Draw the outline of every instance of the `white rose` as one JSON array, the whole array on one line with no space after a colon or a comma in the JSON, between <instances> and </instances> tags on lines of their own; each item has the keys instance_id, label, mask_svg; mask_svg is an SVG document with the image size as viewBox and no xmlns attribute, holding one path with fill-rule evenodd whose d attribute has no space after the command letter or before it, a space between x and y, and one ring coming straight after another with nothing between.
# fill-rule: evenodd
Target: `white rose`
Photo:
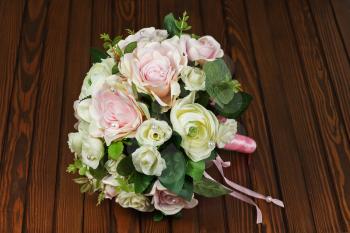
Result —
<instances>
[{"instance_id":1,"label":"white rose","mask_svg":"<svg viewBox=\"0 0 350 233\"><path fill-rule=\"evenodd\" d=\"M75 115L78 120L82 120L86 122L90 122L91 121L90 114L90 109L89 111L91 104L91 98L87 98L89 99L77 100L74 103L74 105Z\"/></svg>"},{"instance_id":2,"label":"white rose","mask_svg":"<svg viewBox=\"0 0 350 233\"><path fill-rule=\"evenodd\" d=\"M132 160L136 170L147 175L151 175L160 176L162 172L166 167L166 165L165 161L161 156L160 152L155 148L157 147L149 146L145 145L140 147L133 153L132 154Z\"/></svg>"},{"instance_id":3,"label":"white rose","mask_svg":"<svg viewBox=\"0 0 350 233\"><path fill-rule=\"evenodd\" d=\"M102 59L101 63L97 63L93 64L86 76L83 82L83 84L79 98L80 99L82 99L93 94L97 90L102 86L105 80L108 76L112 75L112 68L115 64L115 62L113 58L108 58L106 59Z\"/></svg>"},{"instance_id":4,"label":"white rose","mask_svg":"<svg viewBox=\"0 0 350 233\"><path fill-rule=\"evenodd\" d=\"M105 163L105 167L108 173L114 176L119 176L118 171L117 173L117 168L120 161L125 158L125 155L123 154L119 156L118 160L109 160Z\"/></svg>"},{"instance_id":5,"label":"white rose","mask_svg":"<svg viewBox=\"0 0 350 233\"><path fill-rule=\"evenodd\" d=\"M172 130L171 128L166 121L160 121L152 118L143 122L139 127L136 133L136 138L139 144L142 145L160 146L161 145L170 138L172 134Z\"/></svg>"},{"instance_id":6,"label":"white rose","mask_svg":"<svg viewBox=\"0 0 350 233\"><path fill-rule=\"evenodd\" d=\"M76 157L80 155L82 150L82 137L81 133L77 132L73 132L75 133L69 133L68 136L68 145L71 152L75 154Z\"/></svg>"},{"instance_id":7,"label":"white rose","mask_svg":"<svg viewBox=\"0 0 350 233\"><path fill-rule=\"evenodd\" d=\"M112 176L107 176L102 179L102 183L104 184L104 190L105 198L110 199L111 199L117 195L118 194L117 187L120 186L120 185L116 177Z\"/></svg>"},{"instance_id":8,"label":"white rose","mask_svg":"<svg viewBox=\"0 0 350 233\"><path fill-rule=\"evenodd\" d=\"M195 67L185 66L181 73L181 78L185 84L185 89L191 91L205 90L205 84L206 76L204 71L198 68Z\"/></svg>"},{"instance_id":9,"label":"white rose","mask_svg":"<svg viewBox=\"0 0 350 233\"><path fill-rule=\"evenodd\" d=\"M82 150L81 152L82 162L88 166L94 169L98 168L99 162L103 157L104 153L104 146L103 142L99 139L85 135L83 136L82 145Z\"/></svg>"},{"instance_id":10,"label":"white rose","mask_svg":"<svg viewBox=\"0 0 350 233\"><path fill-rule=\"evenodd\" d=\"M150 199L145 196L141 194L137 194L133 192L129 192L121 191L117 197L116 200L117 204L118 203L124 208L133 208L139 211L146 212L150 212L154 210L154 208L151 204Z\"/></svg>"},{"instance_id":11,"label":"white rose","mask_svg":"<svg viewBox=\"0 0 350 233\"><path fill-rule=\"evenodd\" d=\"M217 146L220 148L224 148L224 147L226 144L231 142L235 136L237 132L237 121L233 119L227 119L225 122L221 123L220 122L219 129L217 139Z\"/></svg>"},{"instance_id":12,"label":"white rose","mask_svg":"<svg viewBox=\"0 0 350 233\"><path fill-rule=\"evenodd\" d=\"M195 96L194 92L191 92L188 96L182 99L178 100L172 109L170 115L171 122L173 126L174 131L176 131L182 138L181 146L183 147L188 157L195 162L208 158L215 147L216 140L219 126L219 123L215 115L210 111L205 108L201 105L194 102Z\"/></svg>"}]
</instances>

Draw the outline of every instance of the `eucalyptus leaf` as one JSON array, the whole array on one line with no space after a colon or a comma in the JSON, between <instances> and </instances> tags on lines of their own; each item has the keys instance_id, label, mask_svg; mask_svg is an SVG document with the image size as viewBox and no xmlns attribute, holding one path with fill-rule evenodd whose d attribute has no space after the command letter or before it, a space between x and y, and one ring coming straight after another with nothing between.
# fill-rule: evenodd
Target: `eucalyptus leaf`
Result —
<instances>
[{"instance_id":1,"label":"eucalyptus leaf","mask_svg":"<svg viewBox=\"0 0 350 233\"><path fill-rule=\"evenodd\" d=\"M180 151L173 145L169 145L165 150L161 152L163 157L166 162L166 169L164 169L159 179L162 185L164 186L171 191L177 194L182 190L185 180L185 172L186 166L185 155Z\"/></svg>"},{"instance_id":2,"label":"eucalyptus leaf","mask_svg":"<svg viewBox=\"0 0 350 233\"><path fill-rule=\"evenodd\" d=\"M230 118L237 118L247 109L249 105L252 100L252 96L244 92L239 92L235 94L233 98L229 103L222 106L215 104L214 108L218 111L219 114L225 117Z\"/></svg>"},{"instance_id":3,"label":"eucalyptus leaf","mask_svg":"<svg viewBox=\"0 0 350 233\"><path fill-rule=\"evenodd\" d=\"M117 170L118 174L122 175L123 176L128 176L132 174L135 170L132 160L131 156L127 156L121 160L118 164Z\"/></svg>"},{"instance_id":4,"label":"eucalyptus leaf","mask_svg":"<svg viewBox=\"0 0 350 233\"><path fill-rule=\"evenodd\" d=\"M191 178L186 176L184 184L182 189L178 195L188 201L192 201L191 200L193 196L193 191L194 187L193 182Z\"/></svg>"},{"instance_id":5,"label":"eucalyptus leaf","mask_svg":"<svg viewBox=\"0 0 350 233\"><path fill-rule=\"evenodd\" d=\"M108 56L106 52L102 51L97 48L91 48L90 51L92 63L98 63L102 61L102 59L106 59Z\"/></svg>"},{"instance_id":6,"label":"eucalyptus leaf","mask_svg":"<svg viewBox=\"0 0 350 233\"><path fill-rule=\"evenodd\" d=\"M122 142L120 141L118 142L114 142L109 146L108 147L108 158L114 160L118 160L124 149L124 146Z\"/></svg>"},{"instance_id":7,"label":"eucalyptus leaf","mask_svg":"<svg viewBox=\"0 0 350 233\"><path fill-rule=\"evenodd\" d=\"M195 181L194 182L194 192L205 197L216 197L228 194L229 193L231 193L231 190L230 190L221 184L215 181L203 177L201 180Z\"/></svg>"}]
</instances>

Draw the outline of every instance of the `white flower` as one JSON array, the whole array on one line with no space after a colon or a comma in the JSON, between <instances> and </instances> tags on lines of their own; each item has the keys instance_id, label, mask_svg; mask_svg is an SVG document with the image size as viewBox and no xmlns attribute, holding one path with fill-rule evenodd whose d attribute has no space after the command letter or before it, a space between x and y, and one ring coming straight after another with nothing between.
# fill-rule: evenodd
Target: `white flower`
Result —
<instances>
[{"instance_id":1,"label":"white flower","mask_svg":"<svg viewBox=\"0 0 350 233\"><path fill-rule=\"evenodd\" d=\"M68 145L71 152L75 154L76 157L80 155L82 150L82 137L81 133L77 132L73 132L75 133L69 133L68 136Z\"/></svg>"},{"instance_id":2,"label":"white flower","mask_svg":"<svg viewBox=\"0 0 350 233\"><path fill-rule=\"evenodd\" d=\"M89 99L77 100L74 103L74 105L75 115L78 120L83 120L81 121L89 122L91 121L90 114L90 109L89 111L91 104L91 98L87 98Z\"/></svg>"},{"instance_id":3,"label":"white flower","mask_svg":"<svg viewBox=\"0 0 350 233\"><path fill-rule=\"evenodd\" d=\"M173 126L174 131L176 131L182 138L181 146L183 147L188 157L195 162L208 158L215 147L216 140L219 126L219 123L215 115L210 111L205 108L201 105L194 102L195 95L192 91L188 96L182 99L178 100L172 109L170 115L171 122Z\"/></svg>"},{"instance_id":4,"label":"white flower","mask_svg":"<svg viewBox=\"0 0 350 233\"><path fill-rule=\"evenodd\" d=\"M141 194L137 194L133 192L129 192L121 191L117 197L116 200L117 204L118 203L124 208L133 208L140 211L145 212L149 212L154 210L154 208L151 204L150 199L145 196Z\"/></svg>"},{"instance_id":5,"label":"white flower","mask_svg":"<svg viewBox=\"0 0 350 233\"><path fill-rule=\"evenodd\" d=\"M136 133L136 138L139 144L142 145L160 146L161 145L170 138L172 134L172 130L171 128L166 121L160 121L152 118L143 122L139 127Z\"/></svg>"},{"instance_id":6,"label":"white flower","mask_svg":"<svg viewBox=\"0 0 350 233\"><path fill-rule=\"evenodd\" d=\"M120 186L120 185L116 177L112 176L107 176L102 179L102 183L104 184L104 190L105 198L110 199L111 199L117 195L118 194L117 187Z\"/></svg>"},{"instance_id":7,"label":"white flower","mask_svg":"<svg viewBox=\"0 0 350 233\"><path fill-rule=\"evenodd\" d=\"M233 139L235 136L237 132L237 121L233 119L227 119L225 122L221 123L220 122L219 129L217 139L217 146L220 148L224 148L225 144L230 143Z\"/></svg>"},{"instance_id":8,"label":"white flower","mask_svg":"<svg viewBox=\"0 0 350 233\"><path fill-rule=\"evenodd\" d=\"M197 199L196 199L192 197L191 201L188 201L169 191L158 181L156 181L153 186L151 191L149 195L153 196L152 202L154 205L155 209L159 210L166 215L173 215L181 211L183 208L188 209L195 207L198 203Z\"/></svg>"},{"instance_id":9,"label":"white flower","mask_svg":"<svg viewBox=\"0 0 350 233\"><path fill-rule=\"evenodd\" d=\"M119 176L118 171L117 173L117 168L120 161L125 158L125 155L123 154L121 154L118 159L119 160L109 160L105 163L105 167L108 173L116 177Z\"/></svg>"},{"instance_id":10,"label":"white flower","mask_svg":"<svg viewBox=\"0 0 350 233\"><path fill-rule=\"evenodd\" d=\"M147 175L151 175L160 176L162 172L166 167L165 161L161 156L160 152L155 148L157 147L149 146L141 146L133 153L132 154L132 160L136 170Z\"/></svg>"},{"instance_id":11,"label":"white flower","mask_svg":"<svg viewBox=\"0 0 350 233\"><path fill-rule=\"evenodd\" d=\"M88 166L94 169L98 168L99 162L103 157L104 153L104 146L103 142L99 139L85 135L83 136L82 145L82 150L81 152L82 162Z\"/></svg>"},{"instance_id":12,"label":"white flower","mask_svg":"<svg viewBox=\"0 0 350 233\"><path fill-rule=\"evenodd\" d=\"M93 94L96 90L100 89L101 85L103 85L103 84L105 80L108 76L112 75L112 68L115 64L114 59L112 58L108 58L106 59L102 59L101 63L96 63L91 67L84 80L79 99L82 99Z\"/></svg>"},{"instance_id":13,"label":"white flower","mask_svg":"<svg viewBox=\"0 0 350 233\"><path fill-rule=\"evenodd\" d=\"M205 84L206 76L204 71L198 68L195 67L185 66L181 73L181 78L185 84L185 89L191 91L205 90Z\"/></svg>"}]
</instances>

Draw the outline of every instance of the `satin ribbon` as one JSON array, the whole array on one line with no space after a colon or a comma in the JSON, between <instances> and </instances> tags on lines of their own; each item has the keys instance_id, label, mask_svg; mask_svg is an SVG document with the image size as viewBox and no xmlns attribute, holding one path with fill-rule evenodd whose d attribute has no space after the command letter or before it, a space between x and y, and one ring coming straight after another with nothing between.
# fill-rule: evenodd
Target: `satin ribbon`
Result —
<instances>
[{"instance_id":1,"label":"satin ribbon","mask_svg":"<svg viewBox=\"0 0 350 233\"><path fill-rule=\"evenodd\" d=\"M250 197L252 197L264 200L268 203L272 203L283 208L284 206L283 202L280 200L273 198L270 196L266 196L264 195L251 190L235 183L226 178L223 171L223 168L230 167L230 164L231 165L229 161L224 162L218 154L216 158L213 162L218 169L226 184L233 189L234 189L229 195L245 202L254 206L255 206L257 214L257 218L256 220L257 224L262 223L262 213L260 209L257 205ZM209 174L205 172L204 175L206 178L216 181Z\"/></svg>"}]
</instances>

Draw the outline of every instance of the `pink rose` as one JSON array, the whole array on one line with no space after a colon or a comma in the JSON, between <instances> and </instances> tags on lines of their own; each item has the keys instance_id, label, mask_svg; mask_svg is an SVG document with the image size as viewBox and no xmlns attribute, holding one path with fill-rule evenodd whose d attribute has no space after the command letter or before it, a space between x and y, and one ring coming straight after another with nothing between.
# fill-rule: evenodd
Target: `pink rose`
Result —
<instances>
[{"instance_id":1,"label":"pink rose","mask_svg":"<svg viewBox=\"0 0 350 233\"><path fill-rule=\"evenodd\" d=\"M166 108L170 108L180 93L180 87L178 83L178 76L183 67L187 65L187 56L184 52L185 47L181 45L178 37L173 37L173 38L165 40L161 42L150 42L136 48L132 54L127 54L121 59L120 70L123 75L131 79L141 93L142 92L152 95L160 105Z\"/></svg>"},{"instance_id":2,"label":"pink rose","mask_svg":"<svg viewBox=\"0 0 350 233\"><path fill-rule=\"evenodd\" d=\"M111 199L116 196L117 196L118 192L117 193L116 187L120 185L119 183L114 176L107 176L102 179L102 183L104 184L104 190L105 198L110 199Z\"/></svg>"},{"instance_id":3,"label":"pink rose","mask_svg":"<svg viewBox=\"0 0 350 233\"><path fill-rule=\"evenodd\" d=\"M162 212L166 215L173 215L177 213L183 209L183 208L188 209L195 207L198 203L198 200L194 198L193 197L191 201L186 201L186 200L170 192L158 181L156 181L149 195L153 195L152 203L154 204L155 209L156 209Z\"/></svg>"},{"instance_id":4,"label":"pink rose","mask_svg":"<svg viewBox=\"0 0 350 233\"><path fill-rule=\"evenodd\" d=\"M96 137L103 137L108 145L113 141L126 137L134 136L136 130L143 120L142 112L135 100L134 97L120 90L115 89L103 88L92 98L92 102L90 110L91 118L90 133Z\"/></svg>"},{"instance_id":5,"label":"pink rose","mask_svg":"<svg viewBox=\"0 0 350 233\"><path fill-rule=\"evenodd\" d=\"M186 41L186 49L189 61L196 61L200 63L204 63L206 61L212 61L216 59L216 58L220 58L223 57L224 53L220 46L220 45L213 37L209 36L204 36L200 38L197 40L193 38L192 38L188 35L183 35L180 39Z\"/></svg>"}]
</instances>

